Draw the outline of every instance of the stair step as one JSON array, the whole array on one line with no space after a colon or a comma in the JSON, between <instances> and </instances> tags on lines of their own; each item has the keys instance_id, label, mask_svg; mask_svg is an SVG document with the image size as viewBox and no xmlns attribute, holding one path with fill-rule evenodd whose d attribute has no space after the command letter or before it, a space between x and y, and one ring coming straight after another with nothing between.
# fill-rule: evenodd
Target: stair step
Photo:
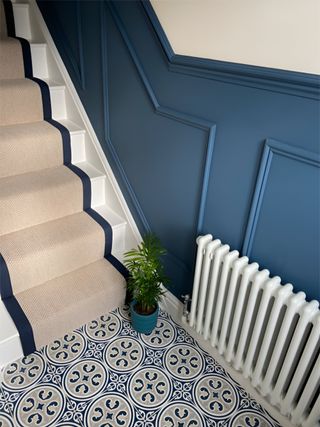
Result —
<instances>
[{"instance_id":1,"label":"stair step","mask_svg":"<svg viewBox=\"0 0 320 427\"><path fill-rule=\"evenodd\" d=\"M60 337L78 327L123 304L125 295L125 280L111 265L107 260L102 259L33 288L20 293L16 297L18 301L34 328L34 337L38 348ZM0 367L22 356L22 350L18 333L2 301L0 301L0 320L2 327L0 331Z\"/></svg>"},{"instance_id":2,"label":"stair step","mask_svg":"<svg viewBox=\"0 0 320 427\"><path fill-rule=\"evenodd\" d=\"M60 132L54 127L45 121L38 121L29 123L0 126L0 157L1 161L0 178L8 176L17 175L48 168L57 166L62 164L63 154ZM77 141L71 144L76 148L76 142L84 145L84 141ZM76 151L81 159L82 155L77 151L82 149L80 146ZM71 133L71 141L74 139Z\"/></svg>"},{"instance_id":3,"label":"stair step","mask_svg":"<svg viewBox=\"0 0 320 427\"><path fill-rule=\"evenodd\" d=\"M0 79L15 79L24 78L24 67L22 51L20 42L10 37L0 38L0 65L1 63L0 72Z\"/></svg>"},{"instance_id":4,"label":"stair step","mask_svg":"<svg viewBox=\"0 0 320 427\"><path fill-rule=\"evenodd\" d=\"M6 79L0 81L0 125L7 125L32 122L43 120L43 112L41 92L38 84L28 79L23 78L21 79Z\"/></svg>"},{"instance_id":5,"label":"stair step","mask_svg":"<svg viewBox=\"0 0 320 427\"><path fill-rule=\"evenodd\" d=\"M0 215L1 219L0 228L0 236L9 233L40 224L82 211L83 207L83 189L82 182L78 176L66 166L62 165L52 168L8 177L0 179Z\"/></svg>"},{"instance_id":6,"label":"stair step","mask_svg":"<svg viewBox=\"0 0 320 427\"><path fill-rule=\"evenodd\" d=\"M68 118L65 98L65 86L49 79L41 79L48 84L50 93L51 106L52 110L52 116L54 120L60 121Z\"/></svg>"},{"instance_id":7,"label":"stair step","mask_svg":"<svg viewBox=\"0 0 320 427\"><path fill-rule=\"evenodd\" d=\"M72 163L75 164L82 162L84 162L86 158L85 137L86 132L72 121L65 119L60 119L59 122L69 130L70 134L71 149L71 153Z\"/></svg>"},{"instance_id":8,"label":"stair step","mask_svg":"<svg viewBox=\"0 0 320 427\"><path fill-rule=\"evenodd\" d=\"M7 264L10 275L13 292L15 294L34 287L100 259L104 256L105 238L103 228L85 212L76 213L53 221L31 227L9 234L0 237L0 251Z\"/></svg>"},{"instance_id":9,"label":"stair step","mask_svg":"<svg viewBox=\"0 0 320 427\"><path fill-rule=\"evenodd\" d=\"M104 258L96 262L19 294L15 296L34 329L34 336L37 348L41 347L82 325L115 308L124 303L125 291L125 281L122 275Z\"/></svg>"},{"instance_id":10,"label":"stair step","mask_svg":"<svg viewBox=\"0 0 320 427\"><path fill-rule=\"evenodd\" d=\"M41 91L39 85L35 82L25 77L20 79L6 79L0 80L0 110L1 114L0 119L0 125L8 125L20 123L34 122L43 120L43 111ZM49 87L53 120L54 119L59 121L67 118L67 111L65 99L65 86L49 79L41 79L47 83Z\"/></svg>"},{"instance_id":11,"label":"stair step","mask_svg":"<svg viewBox=\"0 0 320 427\"><path fill-rule=\"evenodd\" d=\"M112 244L113 252L112 250L113 255L117 257L121 262L123 257L123 253L125 249L125 241L127 228L127 224L125 220L116 213L109 207L106 205L95 207L95 209L103 218L107 220L112 227L113 233L113 240Z\"/></svg>"}]
</instances>

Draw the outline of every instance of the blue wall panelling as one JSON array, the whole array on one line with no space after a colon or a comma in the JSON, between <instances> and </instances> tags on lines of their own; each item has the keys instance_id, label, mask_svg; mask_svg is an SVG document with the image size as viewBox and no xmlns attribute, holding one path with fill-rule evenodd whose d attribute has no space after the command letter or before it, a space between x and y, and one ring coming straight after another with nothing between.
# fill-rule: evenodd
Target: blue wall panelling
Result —
<instances>
[{"instance_id":1,"label":"blue wall panelling","mask_svg":"<svg viewBox=\"0 0 320 427\"><path fill-rule=\"evenodd\" d=\"M296 161L275 151L278 141L286 141L286 151L306 150L311 157L319 154L319 77L313 75L186 57L174 54L149 3L136 1L94 2L89 1L51 2L38 1L39 5L55 42L66 65L142 234L150 229L155 231L168 249L167 269L172 278L172 290L177 296L191 290L194 255L194 239L198 233L211 233L236 249L250 250L250 257L286 281L292 282L296 290L305 290L309 298L319 298L319 263L317 259L319 227L319 168L300 160ZM268 149L275 157L270 166L270 175L264 182L261 178L265 165L263 151ZM299 245L299 270L297 266L297 234L292 230L303 230L304 236ZM261 184L265 190L263 197L259 197ZM286 205L291 207L290 216L286 215ZM282 215L271 216L278 210Z\"/></svg>"}]
</instances>

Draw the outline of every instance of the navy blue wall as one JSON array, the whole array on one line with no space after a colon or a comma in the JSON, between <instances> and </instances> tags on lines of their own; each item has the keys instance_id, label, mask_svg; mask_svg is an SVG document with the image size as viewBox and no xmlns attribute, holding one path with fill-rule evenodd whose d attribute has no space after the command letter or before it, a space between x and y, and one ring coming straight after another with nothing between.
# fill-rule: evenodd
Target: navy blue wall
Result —
<instances>
[{"instance_id":1,"label":"navy blue wall","mask_svg":"<svg viewBox=\"0 0 320 427\"><path fill-rule=\"evenodd\" d=\"M39 5L52 35L76 87L139 227L142 233L150 229L157 233L169 251L167 267L172 279L172 290L177 296L191 289L196 233L210 233L269 269L273 275L281 275L283 282L292 281L296 290L306 290L309 299L319 298L319 220L320 216L319 135L319 96L316 76L174 56L149 6L135 1L100 2L83 1L38 1Z\"/></svg>"}]
</instances>

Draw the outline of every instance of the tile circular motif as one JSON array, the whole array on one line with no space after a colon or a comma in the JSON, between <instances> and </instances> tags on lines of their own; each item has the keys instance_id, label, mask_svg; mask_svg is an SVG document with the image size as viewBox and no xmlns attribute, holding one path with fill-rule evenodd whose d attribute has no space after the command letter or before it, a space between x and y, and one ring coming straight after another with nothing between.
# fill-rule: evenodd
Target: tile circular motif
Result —
<instances>
[{"instance_id":1,"label":"tile circular motif","mask_svg":"<svg viewBox=\"0 0 320 427\"><path fill-rule=\"evenodd\" d=\"M106 362L113 370L125 372L132 370L137 367L140 363L143 357L144 352L140 343L136 340L132 338L128 337L122 337L114 340L106 347L104 357Z\"/></svg>"},{"instance_id":2,"label":"tile circular motif","mask_svg":"<svg viewBox=\"0 0 320 427\"><path fill-rule=\"evenodd\" d=\"M159 318L158 321L157 326L151 334L147 335L141 333L141 338L143 342L147 345L151 347L157 348L161 347L162 348L169 345L174 341L175 337L175 331L173 326L166 320Z\"/></svg>"},{"instance_id":3,"label":"tile circular motif","mask_svg":"<svg viewBox=\"0 0 320 427\"><path fill-rule=\"evenodd\" d=\"M4 385L11 389L17 390L24 389L30 386L36 382L41 376L44 370L44 363L43 358L38 354L34 353L30 355L25 357L24 357L16 362L12 363L6 367L3 373L3 381Z\"/></svg>"},{"instance_id":4,"label":"tile circular motif","mask_svg":"<svg viewBox=\"0 0 320 427\"><path fill-rule=\"evenodd\" d=\"M156 425L163 427L204 427L205 425L200 415L195 408L190 405L183 402L176 402L169 405L159 414L157 423Z\"/></svg>"},{"instance_id":5,"label":"tile circular motif","mask_svg":"<svg viewBox=\"0 0 320 427\"><path fill-rule=\"evenodd\" d=\"M43 386L38 386L30 390L30 391L23 395L16 408L15 415L18 421L19 425L24 427L29 426L39 426L43 427L50 426L58 419L64 407L64 399L62 394L57 387L50 385L41 385Z\"/></svg>"},{"instance_id":6,"label":"tile circular motif","mask_svg":"<svg viewBox=\"0 0 320 427\"><path fill-rule=\"evenodd\" d=\"M85 426L96 427L101 426L110 427L128 427L132 424L133 416L133 412L131 407L129 403L124 398L117 394L113 393L101 397L94 401L90 406L87 412Z\"/></svg>"},{"instance_id":7,"label":"tile circular motif","mask_svg":"<svg viewBox=\"0 0 320 427\"><path fill-rule=\"evenodd\" d=\"M215 417L223 417L229 415L236 408L238 400L236 391L230 382L226 379L217 375L208 375L199 380L194 390L194 399L201 409L209 415Z\"/></svg>"},{"instance_id":8,"label":"tile circular motif","mask_svg":"<svg viewBox=\"0 0 320 427\"><path fill-rule=\"evenodd\" d=\"M82 335L77 332L73 332L65 335L62 339L56 340L45 348L46 355L51 362L62 364L66 364L71 362L78 358L83 352L85 348L85 341Z\"/></svg>"},{"instance_id":9,"label":"tile circular motif","mask_svg":"<svg viewBox=\"0 0 320 427\"><path fill-rule=\"evenodd\" d=\"M92 359L86 359L71 366L67 371L64 378L64 387L68 394L78 399L87 399L97 394L103 388L107 381L107 374L105 369L99 361Z\"/></svg>"},{"instance_id":10,"label":"tile circular motif","mask_svg":"<svg viewBox=\"0 0 320 427\"><path fill-rule=\"evenodd\" d=\"M130 320L131 316L130 313L130 309L128 305L123 305L125 306L121 306L118 310L118 314L125 320Z\"/></svg>"},{"instance_id":11,"label":"tile circular motif","mask_svg":"<svg viewBox=\"0 0 320 427\"><path fill-rule=\"evenodd\" d=\"M94 340L99 341L105 341L112 338L117 335L120 329L120 320L114 314L110 313L109 315L104 315L97 319L92 321L85 326L85 331L88 337Z\"/></svg>"},{"instance_id":12,"label":"tile circular motif","mask_svg":"<svg viewBox=\"0 0 320 427\"><path fill-rule=\"evenodd\" d=\"M254 412L246 411L245 412L239 413L235 416L231 422L230 427L273 427L273 424L265 418L262 414Z\"/></svg>"},{"instance_id":13,"label":"tile circular motif","mask_svg":"<svg viewBox=\"0 0 320 427\"><path fill-rule=\"evenodd\" d=\"M168 378L160 369L148 367L140 370L133 375L128 385L128 395L129 393L136 404L149 408L153 408L163 404L168 398L171 388L170 380Z\"/></svg>"},{"instance_id":14,"label":"tile circular motif","mask_svg":"<svg viewBox=\"0 0 320 427\"><path fill-rule=\"evenodd\" d=\"M0 415L0 427L14 427L14 426L11 419L6 414L2 413Z\"/></svg>"},{"instance_id":15,"label":"tile circular motif","mask_svg":"<svg viewBox=\"0 0 320 427\"><path fill-rule=\"evenodd\" d=\"M186 344L182 344L180 345L176 345L168 350L165 356L165 364L170 373L174 376L180 379L191 379L196 377L202 371L203 367L203 359L201 355L197 349Z\"/></svg>"}]
</instances>

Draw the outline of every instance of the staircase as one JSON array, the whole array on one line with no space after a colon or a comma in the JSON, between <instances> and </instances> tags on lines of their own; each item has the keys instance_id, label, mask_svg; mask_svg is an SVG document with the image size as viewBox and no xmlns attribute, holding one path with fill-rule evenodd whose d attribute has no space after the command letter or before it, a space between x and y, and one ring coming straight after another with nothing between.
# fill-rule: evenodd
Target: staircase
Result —
<instances>
[{"instance_id":1,"label":"staircase","mask_svg":"<svg viewBox=\"0 0 320 427\"><path fill-rule=\"evenodd\" d=\"M83 107L52 40L35 2L15 3L6 6L14 19L16 36L27 39L29 44L7 36L3 5L1 1L0 86L0 322L0 366L27 354L121 304L125 294L125 271L120 262L123 252L136 245L141 238ZM31 52L32 74L27 59Z\"/></svg>"}]
</instances>

